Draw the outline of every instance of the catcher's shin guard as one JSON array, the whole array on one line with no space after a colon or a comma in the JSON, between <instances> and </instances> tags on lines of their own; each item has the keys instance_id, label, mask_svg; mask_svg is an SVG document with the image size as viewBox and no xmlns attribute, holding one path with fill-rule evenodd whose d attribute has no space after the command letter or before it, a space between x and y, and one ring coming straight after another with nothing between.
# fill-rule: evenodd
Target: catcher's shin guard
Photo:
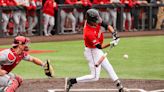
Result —
<instances>
[{"instance_id":1,"label":"catcher's shin guard","mask_svg":"<svg viewBox=\"0 0 164 92\"><path fill-rule=\"evenodd\" d=\"M19 85L18 86L18 87L22 84L23 80L20 76L16 75L15 78L17 81Z\"/></svg>"},{"instance_id":2,"label":"catcher's shin guard","mask_svg":"<svg viewBox=\"0 0 164 92\"><path fill-rule=\"evenodd\" d=\"M10 80L8 85L4 90L4 92L15 92L19 85L18 81L14 79L12 79L11 82Z\"/></svg>"}]
</instances>

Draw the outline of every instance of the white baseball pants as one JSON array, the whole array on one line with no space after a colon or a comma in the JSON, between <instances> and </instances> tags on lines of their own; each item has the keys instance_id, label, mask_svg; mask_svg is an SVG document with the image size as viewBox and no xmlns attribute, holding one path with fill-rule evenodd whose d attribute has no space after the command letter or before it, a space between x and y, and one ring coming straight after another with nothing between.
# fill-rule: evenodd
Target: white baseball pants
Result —
<instances>
[{"instance_id":1,"label":"white baseball pants","mask_svg":"<svg viewBox=\"0 0 164 92\"><path fill-rule=\"evenodd\" d=\"M2 26L3 32L8 32L7 29L8 21L9 23L10 14L2 13L2 17L3 21Z\"/></svg>"},{"instance_id":2,"label":"white baseball pants","mask_svg":"<svg viewBox=\"0 0 164 92\"><path fill-rule=\"evenodd\" d=\"M61 10L61 33L64 33L64 26L66 18L67 17L71 19L72 23L72 32L75 32L76 22L76 20L72 13L72 12L67 13L63 10Z\"/></svg>"},{"instance_id":3,"label":"white baseball pants","mask_svg":"<svg viewBox=\"0 0 164 92\"><path fill-rule=\"evenodd\" d=\"M124 12L123 15L123 27L125 30L125 23L127 18L128 22L128 30L131 30L131 26L132 24L131 20L131 16L130 12Z\"/></svg>"},{"instance_id":4,"label":"white baseball pants","mask_svg":"<svg viewBox=\"0 0 164 92\"><path fill-rule=\"evenodd\" d=\"M34 27L35 27L38 22L37 15L33 15L35 16L28 16L29 26L28 31L32 31Z\"/></svg>"},{"instance_id":5,"label":"white baseball pants","mask_svg":"<svg viewBox=\"0 0 164 92\"><path fill-rule=\"evenodd\" d=\"M50 16L50 15L44 13L43 16L44 14L44 33L46 36L51 35L51 32L53 28L55 20L54 16ZM48 26L49 26L49 27L48 28Z\"/></svg>"},{"instance_id":6,"label":"white baseball pants","mask_svg":"<svg viewBox=\"0 0 164 92\"><path fill-rule=\"evenodd\" d=\"M111 17L110 20L111 18L110 24L113 24L113 27L116 31L117 27L116 29L117 17L117 9L116 8L114 9L109 9L110 17Z\"/></svg>"},{"instance_id":7,"label":"white baseball pants","mask_svg":"<svg viewBox=\"0 0 164 92\"><path fill-rule=\"evenodd\" d=\"M77 80L77 82L85 82L96 81L98 80L100 76L101 68L102 67L105 69L108 74L112 79L114 81L118 79L118 77L115 72L112 66L106 57L103 62L102 62L100 66L96 67L95 66L96 62L98 62L98 61L102 55L104 55L103 51L101 49L93 48L87 48L86 46L84 53L84 55L88 62L89 68L91 73L88 75L87 75L80 77L76 78Z\"/></svg>"}]
</instances>

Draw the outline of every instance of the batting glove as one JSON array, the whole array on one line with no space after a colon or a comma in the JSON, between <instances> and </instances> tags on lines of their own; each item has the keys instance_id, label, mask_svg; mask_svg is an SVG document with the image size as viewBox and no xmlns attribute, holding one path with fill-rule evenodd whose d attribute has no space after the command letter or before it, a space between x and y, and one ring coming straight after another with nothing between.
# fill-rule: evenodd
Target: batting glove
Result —
<instances>
[{"instance_id":1,"label":"batting glove","mask_svg":"<svg viewBox=\"0 0 164 92\"><path fill-rule=\"evenodd\" d=\"M115 30L112 34L113 40L116 40L120 37L118 36L116 31Z\"/></svg>"},{"instance_id":2,"label":"batting glove","mask_svg":"<svg viewBox=\"0 0 164 92\"><path fill-rule=\"evenodd\" d=\"M111 47L116 47L114 46L118 45L120 39L118 38L110 42Z\"/></svg>"}]
</instances>

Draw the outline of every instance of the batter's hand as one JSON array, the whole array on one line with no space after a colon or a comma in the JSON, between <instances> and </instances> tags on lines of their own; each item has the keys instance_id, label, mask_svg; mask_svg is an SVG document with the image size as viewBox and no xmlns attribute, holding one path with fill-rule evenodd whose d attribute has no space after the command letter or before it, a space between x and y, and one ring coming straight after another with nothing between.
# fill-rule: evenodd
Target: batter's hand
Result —
<instances>
[{"instance_id":1,"label":"batter's hand","mask_svg":"<svg viewBox=\"0 0 164 92\"><path fill-rule=\"evenodd\" d=\"M115 30L112 34L113 40L117 40L119 37L116 31Z\"/></svg>"},{"instance_id":2,"label":"batter's hand","mask_svg":"<svg viewBox=\"0 0 164 92\"><path fill-rule=\"evenodd\" d=\"M49 77L53 77L54 75L54 70L52 66L50 64L50 60L46 60L44 67L45 76L46 75Z\"/></svg>"},{"instance_id":3,"label":"batter's hand","mask_svg":"<svg viewBox=\"0 0 164 92\"><path fill-rule=\"evenodd\" d=\"M117 45L118 45L120 38L118 38L110 42L111 47L113 47Z\"/></svg>"}]
</instances>

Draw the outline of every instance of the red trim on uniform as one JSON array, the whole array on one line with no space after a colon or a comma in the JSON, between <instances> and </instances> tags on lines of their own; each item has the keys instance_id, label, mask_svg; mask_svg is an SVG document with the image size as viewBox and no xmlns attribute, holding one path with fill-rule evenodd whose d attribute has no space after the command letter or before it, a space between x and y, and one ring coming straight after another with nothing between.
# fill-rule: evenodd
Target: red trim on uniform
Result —
<instances>
[{"instance_id":1,"label":"red trim on uniform","mask_svg":"<svg viewBox=\"0 0 164 92\"><path fill-rule=\"evenodd\" d=\"M11 61L15 60L16 57L12 54L10 52L8 55L8 59Z\"/></svg>"}]
</instances>

